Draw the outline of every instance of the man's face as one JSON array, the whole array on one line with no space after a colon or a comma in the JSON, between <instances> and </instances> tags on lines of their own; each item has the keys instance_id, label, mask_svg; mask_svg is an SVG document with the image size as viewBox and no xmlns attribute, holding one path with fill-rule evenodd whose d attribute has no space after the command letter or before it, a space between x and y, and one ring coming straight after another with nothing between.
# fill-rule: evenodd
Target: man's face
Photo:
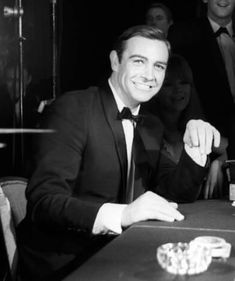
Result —
<instances>
[{"instance_id":1,"label":"man's face","mask_svg":"<svg viewBox=\"0 0 235 281\"><path fill-rule=\"evenodd\" d=\"M208 16L214 20L215 21L221 20L225 20L230 21L232 16L233 11L235 7L235 0L202 0L206 3L208 3Z\"/></svg>"},{"instance_id":2,"label":"man's face","mask_svg":"<svg viewBox=\"0 0 235 281\"><path fill-rule=\"evenodd\" d=\"M143 102L150 100L153 96L157 94L162 85L164 78L169 55L167 46L163 41L149 39L141 37L133 37L126 42L126 46L122 56L121 62L119 62L116 52L111 53L111 61L113 72L112 76L115 88L119 96L126 105L132 108Z\"/></svg>"},{"instance_id":3,"label":"man's face","mask_svg":"<svg viewBox=\"0 0 235 281\"><path fill-rule=\"evenodd\" d=\"M160 8L151 8L148 12L146 16L146 23L147 25L154 26L158 28L164 32L167 37L169 27L172 23L172 22L168 20L167 16L164 10Z\"/></svg>"}]
</instances>

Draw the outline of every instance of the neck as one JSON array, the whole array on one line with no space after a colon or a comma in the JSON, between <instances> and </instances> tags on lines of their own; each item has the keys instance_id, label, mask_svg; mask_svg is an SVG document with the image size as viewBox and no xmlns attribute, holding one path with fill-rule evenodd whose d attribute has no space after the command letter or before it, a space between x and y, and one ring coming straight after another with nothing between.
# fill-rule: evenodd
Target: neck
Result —
<instances>
[{"instance_id":1,"label":"neck","mask_svg":"<svg viewBox=\"0 0 235 281\"><path fill-rule=\"evenodd\" d=\"M216 17L209 13L208 12L208 17L218 24L219 25L223 27L224 27L232 21L230 20L232 20L230 16L225 18L220 18Z\"/></svg>"}]
</instances>

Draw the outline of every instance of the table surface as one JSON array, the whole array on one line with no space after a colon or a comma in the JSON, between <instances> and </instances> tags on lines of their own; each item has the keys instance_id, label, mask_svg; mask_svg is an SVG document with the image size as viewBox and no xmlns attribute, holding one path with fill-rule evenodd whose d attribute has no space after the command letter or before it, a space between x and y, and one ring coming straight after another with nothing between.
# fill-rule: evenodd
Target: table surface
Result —
<instances>
[{"instance_id":1,"label":"table surface","mask_svg":"<svg viewBox=\"0 0 235 281\"><path fill-rule=\"evenodd\" d=\"M185 221L170 223L155 221L142 222L134 225L115 239L80 267L69 275L64 281L71 281L76 280L83 281L115 281L119 280L128 281L139 281L143 280L150 281L168 281L166 280L183 281L187 280L194 281L235 281L235 208L231 206L231 202L227 201L213 200L199 201L189 204L180 204L179 209L185 216ZM173 275L161 269L156 259L156 248L162 244L170 242L188 242L196 237L201 235L209 235L222 237L228 242L232 244L232 249L230 257L226 261L213 260L207 271L198 275L188 276Z\"/></svg>"}]
</instances>

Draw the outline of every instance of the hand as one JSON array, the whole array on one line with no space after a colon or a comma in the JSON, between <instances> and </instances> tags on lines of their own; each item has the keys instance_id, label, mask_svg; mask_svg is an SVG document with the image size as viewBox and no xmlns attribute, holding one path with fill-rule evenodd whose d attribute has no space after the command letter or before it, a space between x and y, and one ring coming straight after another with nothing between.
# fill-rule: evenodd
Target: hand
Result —
<instances>
[{"instance_id":1,"label":"hand","mask_svg":"<svg viewBox=\"0 0 235 281\"><path fill-rule=\"evenodd\" d=\"M190 147L198 147L200 151L201 154L203 154L207 155L211 153L213 145L218 148L220 144L220 134L218 130L207 122L205 122L201 120L191 120L187 123L186 128L186 129L183 140L184 140L185 145L186 144Z\"/></svg>"},{"instance_id":2,"label":"hand","mask_svg":"<svg viewBox=\"0 0 235 281\"><path fill-rule=\"evenodd\" d=\"M178 206L177 203L169 202L162 197L150 191L148 191L142 195L135 200L131 203L123 210L122 217L122 222L121 220L122 227L127 227L137 222L141 221L150 220L150 219L155 220L159 220L171 222L175 220L179 221L184 219L184 216L177 210Z\"/></svg>"},{"instance_id":3,"label":"hand","mask_svg":"<svg viewBox=\"0 0 235 281\"><path fill-rule=\"evenodd\" d=\"M207 179L205 184L203 192L204 198L205 199L217 198L221 198L223 194L223 189L222 191L223 185L223 181L222 164L224 163L218 160L214 160L211 164Z\"/></svg>"}]
</instances>

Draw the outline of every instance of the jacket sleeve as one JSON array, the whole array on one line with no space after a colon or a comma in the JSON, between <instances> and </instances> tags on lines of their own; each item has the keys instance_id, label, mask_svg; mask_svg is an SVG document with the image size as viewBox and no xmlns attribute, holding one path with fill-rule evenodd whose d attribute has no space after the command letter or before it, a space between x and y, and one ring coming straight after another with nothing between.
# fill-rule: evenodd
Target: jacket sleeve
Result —
<instances>
[{"instance_id":1,"label":"jacket sleeve","mask_svg":"<svg viewBox=\"0 0 235 281\"><path fill-rule=\"evenodd\" d=\"M201 187L204 179L208 171L208 162L204 168L195 163L186 152L183 148L181 157L178 164L173 163L162 151L161 154L159 163L159 167L157 175L157 186L155 191L162 196L170 200L180 203L193 202L198 199L201 191Z\"/></svg>"},{"instance_id":2,"label":"jacket sleeve","mask_svg":"<svg viewBox=\"0 0 235 281\"><path fill-rule=\"evenodd\" d=\"M86 145L87 133L87 124L90 120L88 107L87 104L83 104L83 99L75 98L73 94L71 97L61 97L45 111L47 121L42 121L42 127L54 129L54 133L44 134L40 135L35 144L36 148L33 167L33 173L26 191L26 195L28 202L27 211L27 215L35 224L52 228L84 230L91 230L97 213L102 203L93 202L83 199L81 200L78 196L74 196L74 190L79 172L82 168L82 158Z\"/></svg>"}]
</instances>

